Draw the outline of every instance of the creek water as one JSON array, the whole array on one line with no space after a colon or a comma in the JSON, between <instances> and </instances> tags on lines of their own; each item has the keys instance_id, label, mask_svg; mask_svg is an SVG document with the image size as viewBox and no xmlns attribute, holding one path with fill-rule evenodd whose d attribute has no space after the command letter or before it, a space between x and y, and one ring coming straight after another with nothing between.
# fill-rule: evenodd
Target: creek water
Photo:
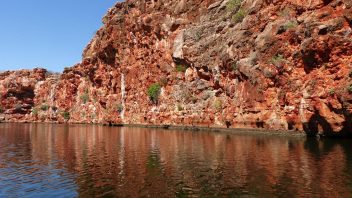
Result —
<instances>
[{"instance_id":1,"label":"creek water","mask_svg":"<svg viewBox=\"0 0 352 198\"><path fill-rule=\"evenodd\" d=\"M288 137L271 135L224 133L136 128L118 128L90 125L21 124L1 123L0 128L0 197L352 197L352 156L350 140L327 140L307 139L303 137Z\"/></svg>"}]
</instances>

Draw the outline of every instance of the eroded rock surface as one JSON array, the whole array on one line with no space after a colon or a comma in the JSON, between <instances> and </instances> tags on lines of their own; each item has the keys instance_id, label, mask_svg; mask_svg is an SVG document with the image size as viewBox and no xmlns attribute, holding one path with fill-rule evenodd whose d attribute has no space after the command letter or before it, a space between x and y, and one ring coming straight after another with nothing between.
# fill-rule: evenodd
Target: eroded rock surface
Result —
<instances>
[{"instance_id":1,"label":"eroded rock surface","mask_svg":"<svg viewBox=\"0 0 352 198\"><path fill-rule=\"evenodd\" d=\"M351 2L347 0L311 1L288 0L203 0L181 1L176 0L148 1L129 0L123 3L117 3L103 18L104 25L96 34L84 51L82 62L71 68L66 68L62 75L47 75L41 68L33 71L4 72L0 76L1 105L3 114L7 120L68 121L72 123L115 123L200 126L244 128L261 128L305 131L309 134L323 133L327 135L352 133L352 8ZM155 82L162 86L157 104L151 101L147 94L148 87Z\"/></svg>"}]
</instances>

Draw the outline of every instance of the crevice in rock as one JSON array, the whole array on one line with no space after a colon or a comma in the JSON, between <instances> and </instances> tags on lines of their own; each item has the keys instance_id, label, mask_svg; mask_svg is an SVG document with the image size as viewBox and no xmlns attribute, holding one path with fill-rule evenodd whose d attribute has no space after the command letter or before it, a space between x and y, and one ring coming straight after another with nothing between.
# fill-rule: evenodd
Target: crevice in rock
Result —
<instances>
[{"instance_id":1,"label":"crevice in rock","mask_svg":"<svg viewBox=\"0 0 352 198\"><path fill-rule=\"evenodd\" d=\"M264 122L258 119L256 121L256 127L259 128L264 128L264 124L266 124Z\"/></svg>"},{"instance_id":2,"label":"crevice in rock","mask_svg":"<svg viewBox=\"0 0 352 198\"><path fill-rule=\"evenodd\" d=\"M106 109L106 102L103 101L99 101L100 105L105 109Z\"/></svg>"},{"instance_id":3,"label":"crevice in rock","mask_svg":"<svg viewBox=\"0 0 352 198\"><path fill-rule=\"evenodd\" d=\"M326 35L328 32L328 28L326 27L327 28L323 28L319 30L318 35Z\"/></svg>"},{"instance_id":4,"label":"crevice in rock","mask_svg":"<svg viewBox=\"0 0 352 198\"><path fill-rule=\"evenodd\" d=\"M186 59L182 59L173 57L174 63L177 65L182 65L188 68L192 66L192 64L188 61Z\"/></svg>"},{"instance_id":5,"label":"crevice in rock","mask_svg":"<svg viewBox=\"0 0 352 198\"><path fill-rule=\"evenodd\" d=\"M287 125L288 123L288 130L294 130L295 123L292 121L288 121Z\"/></svg>"},{"instance_id":6,"label":"crevice in rock","mask_svg":"<svg viewBox=\"0 0 352 198\"><path fill-rule=\"evenodd\" d=\"M323 0L324 5L326 5L330 4L333 0Z\"/></svg>"},{"instance_id":7,"label":"crevice in rock","mask_svg":"<svg viewBox=\"0 0 352 198\"><path fill-rule=\"evenodd\" d=\"M153 28L150 26L148 26L143 24L142 27L142 31L143 29L144 33L150 34L152 32Z\"/></svg>"},{"instance_id":8,"label":"crevice in rock","mask_svg":"<svg viewBox=\"0 0 352 198\"><path fill-rule=\"evenodd\" d=\"M352 17L350 18L349 18L346 16L344 16L345 19L351 28L352 28Z\"/></svg>"},{"instance_id":9,"label":"crevice in rock","mask_svg":"<svg viewBox=\"0 0 352 198\"><path fill-rule=\"evenodd\" d=\"M21 87L18 91L16 90L9 90L6 96L4 97L14 97L18 99L19 100L23 100L27 98L33 99L35 96L33 88L23 87Z\"/></svg>"},{"instance_id":10,"label":"crevice in rock","mask_svg":"<svg viewBox=\"0 0 352 198\"><path fill-rule=\"evenodd\" d=\"M171 32L173 32L177 30L180 26L180 24L173 24L170 29Z\"/></svg>"},{"instance_id":11,"label":"crevice in rock","mask_svg":"<svg viewBox=\"0 0 352 198\"><path fill-rule=\"evenodd\" d=\"M98 78L99 79L94 79L94 83L96 86L96 87L100 88L102 85L103 80Z\"/></svg>"},{"instance_id":12,"label":"crevice in rock","mask_svg":"<svg viewBox=\"0 0 352 198\"><path fill-rule=\"evenodd\" d=\"M302 58L304 66L304 69L307 74L311 72L313 70L320 67L323 63L325 63L329 62L330 58L331 49L327 48L326 49L316 50L309 50L302 52Z\"/></svg>"},{"instance_id":13,"label":"crevice in rock","mask_svg":"<svg viewBox=\"0 0 352 198\"><path fill-rule=\"evenodd\" d=\"M109 45L102 50L104 51L101 51L98 55L99 59L105 63L109 65L113 65L115 63L115 59L117 50L110 44L111 45Z\"/></svg>"}]
</instances>

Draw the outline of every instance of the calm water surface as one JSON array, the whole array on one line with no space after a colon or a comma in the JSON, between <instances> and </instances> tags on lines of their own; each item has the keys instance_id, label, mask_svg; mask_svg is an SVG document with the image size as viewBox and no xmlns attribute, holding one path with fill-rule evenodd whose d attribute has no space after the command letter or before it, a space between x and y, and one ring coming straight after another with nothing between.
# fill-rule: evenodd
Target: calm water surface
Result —
<instances>
[{"instance_id":1,"label":"calm water surface","mask_svg":"<svg viewBox=\"0 0 352 198\"><path fill-rule=\"evenodd\" d=\"M303 138L199 132L168 131L159 129L113 128L100 126L32 124L0 124L0 197L352 197L352 154L350 140L307 140Z\"/></svg>"}]
</instances>

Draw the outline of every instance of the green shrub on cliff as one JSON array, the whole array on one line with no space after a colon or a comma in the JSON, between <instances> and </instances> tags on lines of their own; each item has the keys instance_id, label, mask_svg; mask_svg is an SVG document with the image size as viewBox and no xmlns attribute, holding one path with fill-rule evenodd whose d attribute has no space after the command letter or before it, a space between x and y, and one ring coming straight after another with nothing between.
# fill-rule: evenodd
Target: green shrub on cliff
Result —
<instances>
[{"instance_id":1,"label":"green shrub on cliff","mask_svg":"<svg viewBox=\"0 0 352 198\"><path fill-rule=\"evenodd\" d=\"M123 110L124 109L122 104L120 103L119 103L116 108L117 108L117 110L120 114Z\"/></svg>"},{"instance_id":2,"label":"green shrub on cliff","mask_svg":"<svg viewBox=\"0 0 352 198\"><path fill-rule=\"evenodd\" d=\"M235 23L239 23L242 22L246 15L246 14L245 10L241 9L240 9L236 12L237 13L233 15L232 19Z\"/></svg>"},{"instance_id":3,"label":"green shrub on cliff","mask_svg":"<svg viewBox=\"0 0 352 198\"><path fill-rule=\"evenodd\" d=\"M237 71L238 69L238 67L237 62L233 62L235 63L232 63L232 69L233 71Z\"/></svg>"},{"instance_id":4,"label":"green shrub on cliff","mask_svg":"<svg viewBox=\"0 0 352 198\"><path fill-rule=\"evenodd\" d=\"M297 22L293 21L288 21L283 27L285 30L292 29L296 27L298 25Z\"/></svg>"},{"instance_id":5,"label":"green shrub on cliff","mask_svg":"<svg viewBox=\"0 0 352 198\"><path fill-rule=\"evenodd\" d=\"M88 93L85 93L80 97L83 104L85 104L89 101L89 97Z\"/></svg>"},{"instance_id":6,"label":"green shrub on cliff","mask_svg":"<svg viewBox=\"0 0 352 198\"><path fill-rule=\"evenodd\" d=\"M151 101L156 104L158 103L159 95L160 95L161 87L159 83L155 83L150 86L149 87L147 91L147 93Z\"/></svg>"},{"instance_id":7,"label":"green shrub on cliff","mask_svg":"<svg viewBox=\"0 0 352 198\"><path fill-rule=\"evenodd\" d=\"M177 104L177 111L183 111L184 109L182 105L181 104Z\"/></svg>"},{"instance_id":8,"label":"green shrub on cliff","mask_svg":"<svg viewBox=\"0 0 352 198\"><path fill-rule=\"evenodd\" d=\"M222 101L220 99L216 99L214 102L214 104L213 104L215 109L218 111L221 111L222 109Z\"/></svg>"},{"instance_id":9,"label":"green shrub on cliff","mask_svg":"<svg viewBox=\"0 0 352 198\"><path fill-rule=\"evenodd\" d=\"M187 68L185 65L179 64L177 65L176 66L176 70L179 72L184 72L188 69Z\"/></svg>"},{"instance_id":10,"label":"green shrub on cliff","mask_svg":"<svg viewBox=\"0 0 352 198\"><path fill-rule=\"evenodd\" d=\"M2 106L0 106L0 113L3 113L4 110Z\"/></svg>"},{"instance_id":11,"label":"green shrub on cliff","mask_svg":"<svg viewBox=\"0 0 352 198\"><path fill-rule=\"evenodd\" d=\"M38 114L38 109L37 108L33 108L32 110L32 114L33 116L37 116Z\"/></svg>"},{"instance_id":12,"label":"green shrub on cliff","mask_svg":"<svg viewBox=\"0 0 352 198\"><path fill-rule=\"evenodd\" d=\"M335 89L333 88L332 87L329 91L330 96L331 95L334 95L335 93Z\"/></svg>"},{"instance_id":13,"label":"green shrub on cliff","mask_svg":"<svg viewBox=\"0 0 352 198\"><path fill-rule=\"evenodd\" d=\"M43 111L47 111L49 108L49 106L45 104L41 105L41 108L39 108Z\"/></svg>"},{"instance_id":14,"label":"green shrub on cliff","mask_svg":"<svg viewBox=\"0 0 352 198\"><path fill-rule=\"evenodd\" d=\"M66 111L62 113L62 115L65 120L69 120L70 118L70 113Z\"/></svg>"},{"instance_id":15,"label":"green shrub on cliff","mask_svg":"<svg viewBox=\"0 0 352 198\"><path fill-rule=\"evenodd\" d=\"M226 9L229 11L232 11L240 7L242 2L242 0L229 0L226 5Z\"/></svg>"},{"instance_id":16,"label":"green shrub on cliff","mask_svg":"<svg viewBox=\"0 0 352 198\"><path fill-rule=\"evenodd\" d=\"M350 84L348 88L347 88L349 93L352 93L352 84Z\"/></svg>"},{"instance_id":17,"label":"green shrub on cliff","mask_svg":"<svg viewBox=\"0 0 352 198\"><path fill-rule=\"evenodd\" d=\"M238 23L242 22L246 15L247 14L245 10L241 8L240 9L243 0L229 0L226 5L226 7L227 11L232 13L235 12L237 12L232 16L232 20L236 23Z\"/></svg>"},{"instance_id":18,"label":"green shrub on cliff","mask_svg":"<svg viewBox=\"0 0 352 198\"><path fill-rule=\"evenodd\" d=\"M201 40L203 32L202 30L199 30L195 32L194 37L195 41L197 42Z\"/></svg>"},{"instance_id":19,"label":"green shrub on cliff","mask_svg":"<svg viewBox=\"0 0 352 198\"><path fill-rule=\"evenodd\" d=\"M277 67L280 67L284 64L285 60L284 56L280 54L277 54L277 55L271 58L270 63L271 63Z\"/></svg>"}]
</instances>

